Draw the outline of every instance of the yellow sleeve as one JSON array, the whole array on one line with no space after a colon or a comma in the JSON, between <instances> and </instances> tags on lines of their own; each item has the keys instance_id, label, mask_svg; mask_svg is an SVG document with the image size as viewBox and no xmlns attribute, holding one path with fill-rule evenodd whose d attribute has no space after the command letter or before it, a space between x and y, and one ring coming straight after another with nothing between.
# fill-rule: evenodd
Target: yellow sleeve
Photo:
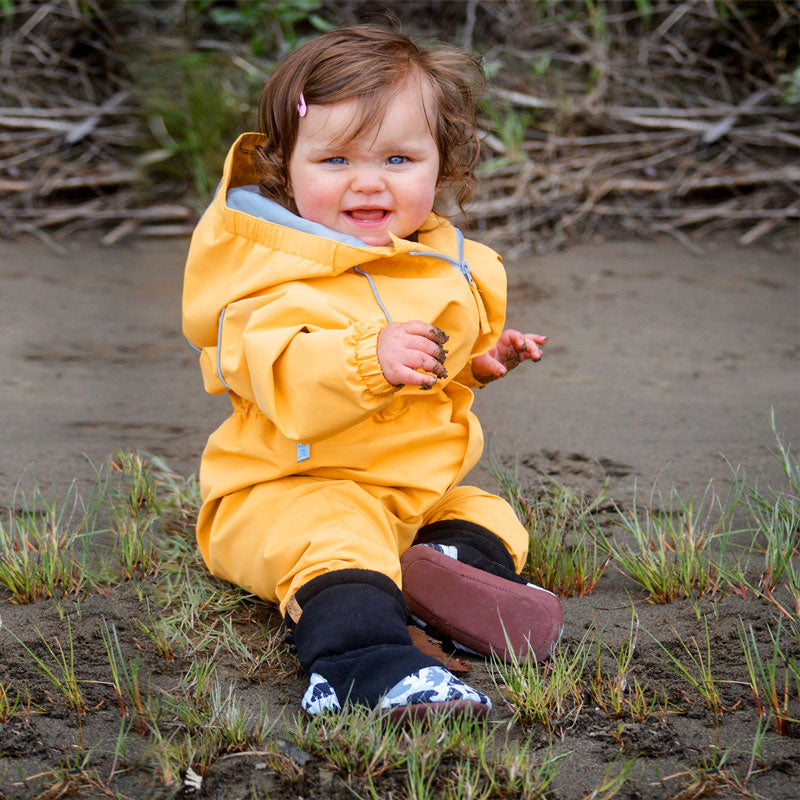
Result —
<instances>
[{"instance_id":1,"label":"yellow sleeve","mask_svg":"<svg viewBox=\"0 0 800 800\"><path fill-rule=\"evenodd\" d=\"M454 380L470 388L482 388L486 385L475 377L472 370L472 363L475 356L473 355L459 373L455 376Z\"/></svg>"},{"instance_id":2,"label":"yellow sleeve","mask_svg":"<svg viewBox=\"0 0 800 800\"><path fill-rule=\"evenodd\" d=\"M328 437L363 421L391 402L397 389L385 379L377 358L377 337L383 325L370 322L327 319L325 309L304 309L290 291L266 300L262 297L239 301L228 306L220 326L218 367L219 377L230 391L254 403L276 426L285 437L298 441L311 442ZM304 324L297 324L300 319L310 320Z\"/></svg>"}]
</instances>

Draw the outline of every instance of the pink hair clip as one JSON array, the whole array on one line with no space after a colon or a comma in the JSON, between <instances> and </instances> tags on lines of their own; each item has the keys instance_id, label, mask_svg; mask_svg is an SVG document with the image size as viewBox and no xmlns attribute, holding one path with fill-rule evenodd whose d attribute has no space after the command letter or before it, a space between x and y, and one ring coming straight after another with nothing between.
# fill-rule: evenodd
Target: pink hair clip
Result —
<instances>
[{"instance_id":1,"label":"pink hair clip","mask_svg":"<svg viewBox=\"0 0 800 800\"><path fill-rule=\"evenodd\" d=\"M305 99L303 94L301 92L299 102L297 106L297 112L301 118L305 116L307 112L307 107Z\"/></svg>"}]
</instances>

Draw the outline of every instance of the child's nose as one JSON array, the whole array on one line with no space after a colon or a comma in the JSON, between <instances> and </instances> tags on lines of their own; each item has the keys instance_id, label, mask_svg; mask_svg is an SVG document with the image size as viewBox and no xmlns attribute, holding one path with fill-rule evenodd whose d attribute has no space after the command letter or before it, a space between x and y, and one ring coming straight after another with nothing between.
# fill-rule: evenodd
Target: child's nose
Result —
<instances>
[{"instance_id":1,"label":"child's nose","mask_svg":"<svg viewBox=\"0 0 800 800\"><path fill-rule=\"evenodd\" d=\"M369 165L362 165L356 170L351 183L352 190L363 193L369 193L382 191L385 187L383 176L380 167Z\"/></svg>"}]
</instances>

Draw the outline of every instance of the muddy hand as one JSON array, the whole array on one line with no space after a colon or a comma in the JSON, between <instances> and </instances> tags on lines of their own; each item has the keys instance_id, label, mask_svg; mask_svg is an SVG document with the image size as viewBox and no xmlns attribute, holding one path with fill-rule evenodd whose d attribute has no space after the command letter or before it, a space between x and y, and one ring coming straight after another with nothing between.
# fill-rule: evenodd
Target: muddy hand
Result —
<instances>
[{"instance_id":1,"label":"muddy hand","mask_svg":"<svg viewBox=\"0 0 800 800\"><path fill-rule=\"evenodd\" d=\"M489 351L474 358L472 364L473 375L482 383L487 383L503 377L511 370L515 368L524 360L540 361L542 354L541 348L547 341L548 337L535 334L524 334L511 328L503 331L494 347Z\"/></svg>"},{"instance_id":2,"label":"muddy hand","mask_svg":"<svg viewBox=\"0 0 800 800\"><path fill-rule=\"evenodd\" d=\"M421 321L416 320L402 323L392 323L384 327L378 336L377 355L380 366L387 381L395 387L406 384L419 386L424 389L430 389L439 377L447 378L447 371L444 365L447 353L443 346L449 338L446 333L437 327Z\"/></svg>"}]
</instances>

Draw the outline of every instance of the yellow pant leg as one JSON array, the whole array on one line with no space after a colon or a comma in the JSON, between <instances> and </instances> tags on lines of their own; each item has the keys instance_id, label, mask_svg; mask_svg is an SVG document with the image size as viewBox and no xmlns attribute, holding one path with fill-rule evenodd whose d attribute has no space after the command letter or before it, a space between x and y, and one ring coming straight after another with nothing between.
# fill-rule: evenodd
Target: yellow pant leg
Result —
<instances>
[{"instance_id":1,"label":"yellow pant leg","mask_svg":"<svg viewBox=\"0 0 800 800\"><path fill-rule=\"evenodd\" d=\"M383 503L358 484L347 481L297 477L290 477L245 489L204 506L198 521L198 542L209 569L214 575L241 586L266 600L280 603L282 613L290 597L304 584L327 571L352 568L375 570L386 575L400 586L399 541L411 541L415 532L387 511Z\"/></svg>"},{"instance_id":2,"label":"yellow pant leg","mask_svg":"<svg viewBox=\"0 0 800 800\"><path fill-rule=\"evenodd\" d=\"M456 486L451 489L429 510L424 519L424 525L451 519L460 519L480 525L488 529L503 541L511 554L517 573L521 570L527 557L529 538L528 533L517 517L509 503L500 497L471 486Z\"/></svg>"}]
</instances>

